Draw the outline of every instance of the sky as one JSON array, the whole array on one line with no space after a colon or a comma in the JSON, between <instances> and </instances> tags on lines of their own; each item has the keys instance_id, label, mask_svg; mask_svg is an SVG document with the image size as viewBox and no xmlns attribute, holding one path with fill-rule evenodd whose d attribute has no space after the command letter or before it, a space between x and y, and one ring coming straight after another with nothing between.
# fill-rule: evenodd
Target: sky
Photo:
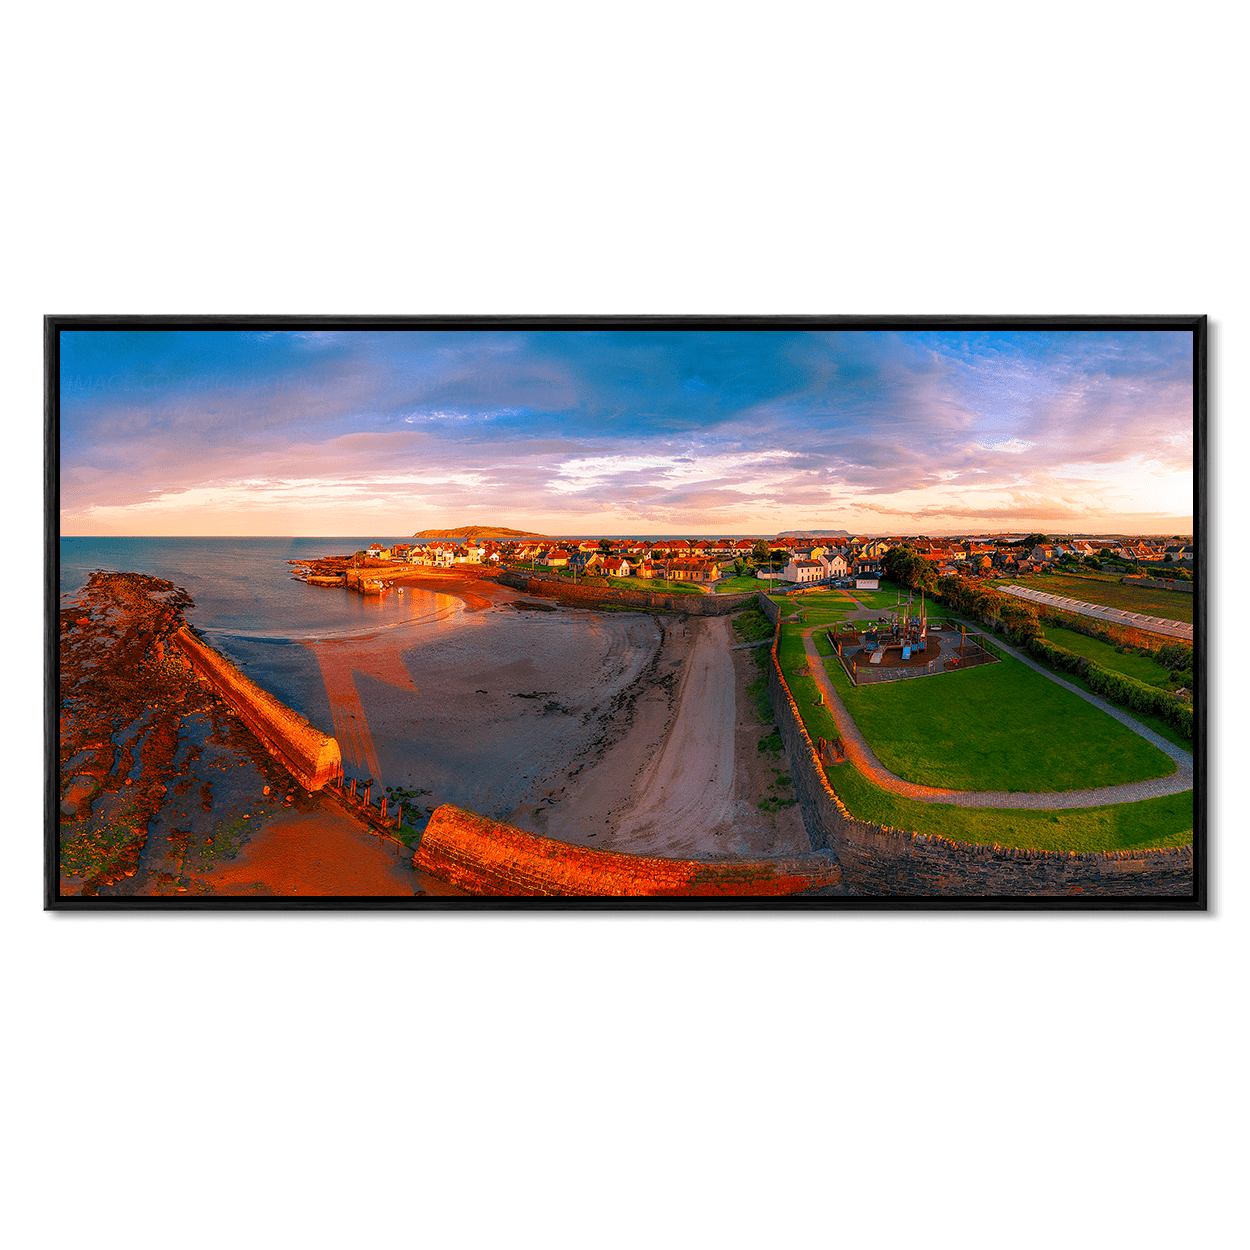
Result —
<instances>
[{"instance_id":1,"label":"sky","mask_svg":"<svg viewBox=\"0 0 1250 1250\"><path fill-rule=\"evenodd\" d=\"M61 532L65 535L405 535L442 526L499 525L546 534L736 536L828 529L865 534L941 534L997 531L1191 533L1193 505L1192 337L1188 332L543 330L505 328L468 331L74 331L61 334Z\"/></svg>"}]
</instances>

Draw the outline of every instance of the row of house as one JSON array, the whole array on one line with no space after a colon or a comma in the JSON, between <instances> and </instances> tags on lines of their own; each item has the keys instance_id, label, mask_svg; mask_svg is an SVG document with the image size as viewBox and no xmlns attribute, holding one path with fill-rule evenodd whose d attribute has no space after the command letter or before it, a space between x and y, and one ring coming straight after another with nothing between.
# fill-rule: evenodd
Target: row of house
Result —
<instances>
[{"instance_id":1,"label":"row of house","mask_svg":"<svg viewBox=\"0 0 1250 1250\"><path fill-rule=\"evenodd\" d=\"M1008 535L991 544L982 539L936 541L900 536L881 538L854 537L839 539L836 544L784 536L768 543L772 551L785 551L790 559L777 575L780 581L795 584L880 576L882 557L892 548L909 541L932 564L939 576L1023 573L1050 567L1065 557L1099 556L1149 562L1193 560L1193 547L1189 544L1134 541L1114 544L1081 540L1041 544L1027 551L1011 545ZM714 582L729 568L729 561L751 556L758 539L683 540L586 539L577 541L465 542L436 541L425 544L371 545L366 553L372 557L440 568L464 564L496 564L516 560L549 569L571 568L581 572L612 576Z\"/></svg>"}]
</instances>

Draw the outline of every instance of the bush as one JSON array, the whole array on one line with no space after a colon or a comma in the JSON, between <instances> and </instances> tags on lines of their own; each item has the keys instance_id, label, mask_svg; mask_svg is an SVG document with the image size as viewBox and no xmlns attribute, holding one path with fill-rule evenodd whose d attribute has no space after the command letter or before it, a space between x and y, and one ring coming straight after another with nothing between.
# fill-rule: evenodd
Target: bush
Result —
<instances>
[{"instance_id":1,"label":"bush","mask_svg":"<svg viewBox=\"0 0 1250 1250\"><path fill-rule=\"evenodd\" d=\"M1125 675L1108 670L1089 659L1078 655L1039 637L1031 640L1024 649L1054 668L1074 673L1084 679L1093 691L1112 702L1131 711L1156 716L1178 729L1182 735L1192 740L1192 709L1169 693Z\"/></svg>"}]
</instances>

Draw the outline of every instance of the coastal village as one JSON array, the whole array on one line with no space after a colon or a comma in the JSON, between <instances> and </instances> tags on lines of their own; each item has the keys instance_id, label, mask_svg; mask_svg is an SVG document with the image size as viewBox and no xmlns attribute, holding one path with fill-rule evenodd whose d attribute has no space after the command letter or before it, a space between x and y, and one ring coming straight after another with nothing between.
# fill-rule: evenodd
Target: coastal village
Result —
<instances>
[{"instance_id":1,"label":"coastal village","mask_svg":"<svg viewBox=\"0 0 1250 1250\"><path fill-rule=\"evenodd\" d=\"M502 540L452 536L385 545L376 542L355 554L309 563L306 578L317 584L344 585L351 570L378 570L395 565L444 570L463 566L542 570L571 578L634 579L638 583L681 583L710 590L731 579L746 577L792 587L828 584L871 589L884 572L883 560L892 549L907 547L929 566L934 577L993 578L1068 571L1115 570L1130 575L1149 575L1183 583L1192 581L1195 553L1191 536L1149 539L1087 535L1055 537L1006 532L930 539L924 536L782 535L772 539L742 538L645 540L618 537ZM385 575L355 577L355 588L367 592L385 585Z\"/></svg>"},{"instance_id":2,"label":"coastal village","mask_svg":"<svg viewBox=\"0 0 1250 1250\"><path fill-rule=\"evenodd\" d=\"M63 613L62 891L68 895L224 893L425 895L646 894L741 896L960 893L1184 892L1192 878L1193 591L1197 552L1189 535L1144 537L1002 533L936 537L797 532L767 538L557 538L466 528L286 563L313 595L337 588L398 606L406 593L433 591L480 622L505 610L486 651L421 652L419 683L393 632L298 648L317 665L334 724L315 725L196 634L180 614L192 601L163 581L99 575ZM1131 844L1108 842L1093 812L1137 804L1145 819ZM128 622L124 680L93 677L119 619ZM389 690L412 738L384 737Z\"/></svg>"}]
</instances>

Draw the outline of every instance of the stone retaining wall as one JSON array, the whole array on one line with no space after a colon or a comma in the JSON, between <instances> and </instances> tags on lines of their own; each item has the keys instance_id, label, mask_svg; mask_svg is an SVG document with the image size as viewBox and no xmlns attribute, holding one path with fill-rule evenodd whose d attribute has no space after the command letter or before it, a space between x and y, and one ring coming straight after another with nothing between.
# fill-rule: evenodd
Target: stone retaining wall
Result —
<instances>
[{"instance_id":1,"label":"stone retaining wall","mask_svg":"<svg viewBox=\"0 0 1250 1250\"><path fill-rule=\"evenodd\" d=\"M503 823L445 804L434 811L413 856L413 866L477 895L516 897L520 896L599 897L644 896L697 897L784 896L834 888L841 883L841 869L830 853L759 859L695 861L597 851L530 834Z\"/></svg>"},{"instance_id":2,"label":"stone retaining wall","mask_svg":"<svg viewBox=\"0 0 1250 1250\"><path fill-rule=\"evenodd\" d=\"M187 658L195 670L238 714L274 757L278 759L307 791L319 790L342 773L340 748L337 740L314 728L305 719L240 673L228 659L201 642L185 626L173 635L172 642Z\"/></svg>"},{"instance_id":3,"label":"stone retaining wall","mask_svg":"<svg viewBox=\"0 0 1250 1250\"><path fill-rule=\"evenodd\" d=\"M812 849L829 849L842 865L845 884L852 895L915 897L975 896L1001 898L1051 896L1135 897L1192 895L1194 888L1192 846L1102 853L1074 853L967 844L940 837L882 826L852 817L832 789L777 660L778 626L770 653L769 694Z\"/></svg>"},{"instance_id":4,"label":"stone retaining wall","mask_svg":"<svg viewBox=\"0 0 1250 1250\"><path fill-rule=\"evenodd\" d=\"M567 602L592 607L602 604L614 604L703 616L729 615L739 610L755 597L756 592L721 595L688 595L647 592L608 587L576 585L556 575L531 573L505 569L496 576L500 583L529 594L553 596Z\"/></svg>"}]
</instances>

